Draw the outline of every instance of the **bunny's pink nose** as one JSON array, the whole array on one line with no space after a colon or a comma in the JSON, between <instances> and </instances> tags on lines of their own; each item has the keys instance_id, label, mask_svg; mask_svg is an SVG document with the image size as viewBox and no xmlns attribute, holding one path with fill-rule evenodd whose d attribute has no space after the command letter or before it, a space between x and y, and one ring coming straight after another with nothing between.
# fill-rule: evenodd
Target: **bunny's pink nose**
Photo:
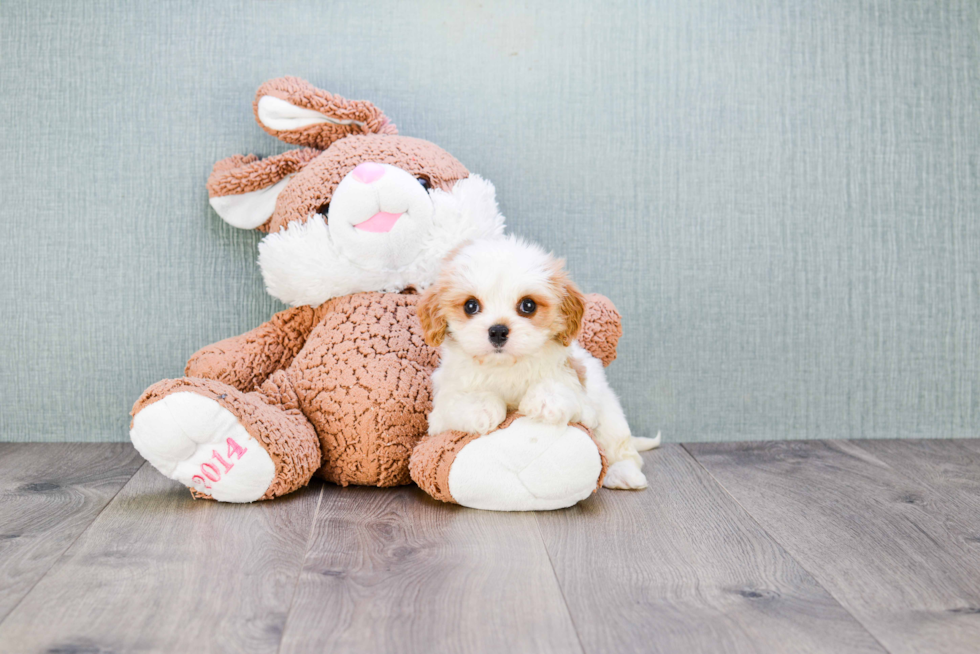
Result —
<instances>
[{"instance_id":1,"label":"bunny's pink nose","mask_svg":"<svg viewBox=\"0 0 980 654\"><path fill-rule=\"evenodd\" d=\"M370 162L366 162L359 165L352 171L356 179L363 183L368 184L372 183L383 176L385 171L384 167L380 164Z\"/></svg>"}]
</instances>

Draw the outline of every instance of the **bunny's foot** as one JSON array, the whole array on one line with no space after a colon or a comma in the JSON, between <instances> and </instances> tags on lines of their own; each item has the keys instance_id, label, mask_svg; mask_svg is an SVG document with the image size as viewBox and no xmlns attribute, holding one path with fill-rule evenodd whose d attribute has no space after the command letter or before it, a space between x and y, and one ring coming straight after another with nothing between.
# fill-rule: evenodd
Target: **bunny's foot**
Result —
<instances>
[{"instance_id":1,"label":"bunny's foot","mask_svg":"<svg viewBox=\"0 0 980 654\"><path fill-rule=\"evenodd\" d=\"M601 483L605 468L605 460L588 430L580 425L552 425L512 413L496 430L484 436L452 431L430 436L417 445L412 455L410 467L412 479L433 498L473 508L503 511L548 510L569 507L590 496Z\"/></svg>"}]
</instances>

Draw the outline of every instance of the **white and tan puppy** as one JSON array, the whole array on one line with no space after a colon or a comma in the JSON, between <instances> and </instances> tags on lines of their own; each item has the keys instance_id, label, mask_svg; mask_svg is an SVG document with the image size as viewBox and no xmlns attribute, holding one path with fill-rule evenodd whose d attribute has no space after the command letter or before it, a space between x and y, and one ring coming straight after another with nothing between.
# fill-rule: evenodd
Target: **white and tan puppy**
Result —
<instances>
[{"instance_id":1,"label":"white and tan puppy","mask_svg":"<svg viewBox=\"0 0 980 654\"><path fill-rule=\"evenodd\" d=\"M433 409L428 418L430 435L450 430L487 434L503 421L509 409L549 424L580 422L591 429L610 463L603 485L612 488L644 488L647 484L636 445L657 446L649 439L633 439L618 399L606 382L602 364L575 342L585 310L585 298L564 272L563 262L536 246L511 236L477 241L463 246L447 258L435 284L427 290L416 307L428 344L441 347L441 365L433 375Z\"/></svg>"}]
</instances>

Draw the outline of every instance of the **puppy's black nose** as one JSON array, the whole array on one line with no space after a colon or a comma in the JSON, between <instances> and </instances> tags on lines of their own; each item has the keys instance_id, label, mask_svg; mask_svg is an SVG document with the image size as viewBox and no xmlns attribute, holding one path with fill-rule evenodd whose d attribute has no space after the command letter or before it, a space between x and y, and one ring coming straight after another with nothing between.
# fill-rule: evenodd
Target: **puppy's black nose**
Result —
<instances>
[{"instance_id":1,"label":"puppy's black nose","mask_svg":"<svg viewBox=\"0 0 980 654\"><path fill-rule=\"evenodd\" d=\"M490 342L496 347L502 347L507 340L509 333L509 328L505 325L501 324L497 324L490 327L488 331Z\"/></svg>"}]
</instances>

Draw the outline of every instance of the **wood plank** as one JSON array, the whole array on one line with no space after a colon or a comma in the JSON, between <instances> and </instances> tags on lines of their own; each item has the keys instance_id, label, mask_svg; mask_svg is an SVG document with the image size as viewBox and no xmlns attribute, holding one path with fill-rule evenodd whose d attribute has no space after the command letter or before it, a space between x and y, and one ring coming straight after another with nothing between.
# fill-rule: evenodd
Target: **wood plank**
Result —
<instances>
[{"instance_id":1,"label":"wood plank","mask_svg":"<svg viewBox=\"0 0 980 654\"><path fill-rule=\"evenodd\" d=\"M20 444L0 443L0 622L11 611L96 517L144 462L131 445L120 443L85 444Z\"/></svg>"},{"instance_id":2,"label":"wood plank","mask_svg":"<svg viewBox=\"0 0 980 654\"><path fill-rule=\"evenodd\" d=\"M849 446L858 448L881 460L896 471L927 487L942 498L942 504L931 507L943 513L949 520L960 522L958 528L968 529L962 536L980 536L977 532L980 527L980 440L920 439L898 440L882 440L849 441ZM905 501L912 503L924 500L911 494Z\"/></svg>"},{"instance_id":3,"label":"wood plank","mask_svg":"<svg viewBox=\"0 0 980 654\"><path fill-rule=\"evenodd\" d=\"M571 509L536 516L584 649L589 653L620 652L884 652L880 645L679 446L669 445L644 455L650 488L641 492L605 491Z\"/></svg>"},{"instance_id":4,"label":"wood plank","mask_svg":"<svg viewBox=\"0 0 980 654\"><path fill-rule=\"evenodd\" d=\"M980 641L980 574L976 564L979 553L976 545L962 541L950 527L951 506L948 497L915 476L899 472L859 444L842 441L703 444L687 446L700 462L789 552L892 652L976 652ZM977 524L977 514L960 518Z\"/></svg>"},{"instance_id":5,"label":"wood plank","mask_svg":"<svg viewBox=\"0 0 980 654\"><path fill-rule=\"evenodd\" d=\"M275 501L240 506L192 499L186 489L145 465L0 626L0 650L7 654L26 652L148 652L276 652L303 557L321 488L319 484Z\"/></svg>"},{"instance_id":6,"label":"wood plank","mask_svg":"<svg viewBox=\"0 0 980 654\"><path fill-rule=\"evenodd\" d=\"M971 438L967 439L955 439L955 442L975 452L980 452L980 438Z\"/></svg>"},{"instance_id":7,"label":"wood plank","mask_svg":"<svg viewBox=\"0 0 980 654\"><path fill-rule=\"evenodd\" d=\"M307 558L283 638L282 652L494 652L581 652L532 514L483 512L435 502L413 487L395 489L341 488L327 486L325 490Z\"/></svg>"},{"instance_id":8,"label":"wood plank","mask_svg":"<svg viewBox=\"0 0 980 654\"><path fill-rule=\"evenodd\" d=\"M934 494L928 497L912 493L903 499L906 503L918 504L942 517L948 538L958 543L962 551L973 553L962 560L962 564L980 574L980 439L948 439L894 440L851 441L849 445L866 451L908 478L927 487Z\"/></svg>"}]
</instances>

